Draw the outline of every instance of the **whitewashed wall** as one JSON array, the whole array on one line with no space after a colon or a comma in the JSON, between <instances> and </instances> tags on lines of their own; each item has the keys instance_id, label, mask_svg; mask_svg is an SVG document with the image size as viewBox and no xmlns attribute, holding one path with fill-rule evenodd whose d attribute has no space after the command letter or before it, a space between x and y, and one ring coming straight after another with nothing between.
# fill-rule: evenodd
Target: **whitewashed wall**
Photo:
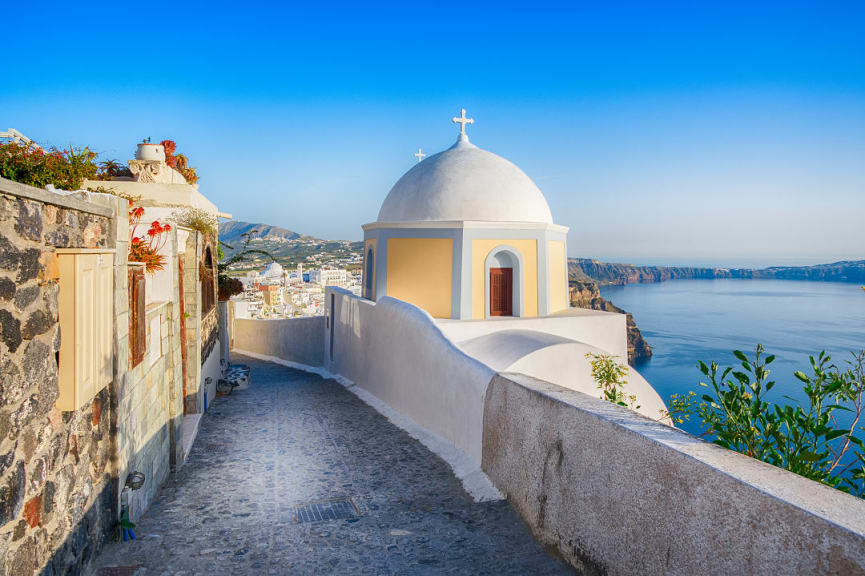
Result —
<instances>
[{"instance_id":1,"label":"whitewashed wall","mask_svg":"<svg viewBox=\"0 0 865 576\"><path fill-rule=\"evenodd\" d=\"M440 437L460 450L479 466L481 457L484 401L487 386L494 374L493 370L459 350L443 333L431 316L418 307L390 297L384 297L376 303L361 299L342 289L328 288L326 295L328 320L325 339L325 369L342 376L365 390L427 431Z\"/></svg>"}]
</instances>

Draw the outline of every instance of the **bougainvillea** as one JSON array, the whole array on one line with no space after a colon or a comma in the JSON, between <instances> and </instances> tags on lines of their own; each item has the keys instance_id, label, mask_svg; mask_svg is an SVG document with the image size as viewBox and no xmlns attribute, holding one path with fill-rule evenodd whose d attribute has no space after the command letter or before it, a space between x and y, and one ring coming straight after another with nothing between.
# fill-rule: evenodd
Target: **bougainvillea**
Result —
<instances>
[{"instance_id":1,"label":"bougainvillea","mask_svg":"<svg viewBox=\"0 0 865 576\"><path fill-rule=\"evenodd\" d=\"M183 154L175 154L176 148L176 143L171 140L164 140L160 143L163 147L166 160L166 164L178 171L186 180L190 184L194 184L198 182L198 177L195 168L188 166L188 158Z\"/></svg>"},{"instance_id":2,"label":"bougainvillea","mask_svg":"<svg viewBox=\"0 0 865 576\"><path fill-rule=\"evenodd\" d=\"M129 260L135 262L141 262L145 264L145 269L149 274L164 269L166 257L158 252L164 247L168 237L167 233L171 230L171 226L167 224L163 225L157 221L153 221L144 235L138 235L138 228L145 209L140 206L136 206L130 201L129 219L130 227L130 241Z\"/></svg>"},{"instance_id":3,"label":"bougainvillea","mask_svg":"<svg viewBox=\"0 0 865 576\"><path fill-rule=\"evenodd\" d=\"M47 150L35 147L10 142L0 145L0 176L18 182L41 188L50 184L60 189L69 190L80 189L85 179L93 179L99 174L99 167L95 161L97 154L86 147L61 150L53 148Z\"/></svg>"}]
</instances>

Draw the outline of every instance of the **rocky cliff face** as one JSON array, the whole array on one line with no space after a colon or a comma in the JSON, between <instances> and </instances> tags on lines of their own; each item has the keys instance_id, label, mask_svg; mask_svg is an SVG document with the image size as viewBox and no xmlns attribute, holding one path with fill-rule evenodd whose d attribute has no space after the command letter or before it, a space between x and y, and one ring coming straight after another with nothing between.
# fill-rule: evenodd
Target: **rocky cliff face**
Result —
<instances>
[{"instance_id":1,"label":"rocky cliff face","mask_svg":"<svg viewBox=\"0 0 865 576\"><path fill-rule=\"evenodd\" d=\"M630 364L650 358L652 354L652 349L643 337L636 325L631 314L627 313L602 297L597 284L589 280L570 280L570 305L574 307L622 313L627 315L628 360Z\"/></svg>"},{"instance_id":2,"label":"rocky cliff face","mask_svg":"<svg viewBox=\"0 0 865 576\"><path fill-rule=\"evenodd\" d=\"M590 259L570 259L568 263L570 278L580 280L593 280L602 285L618 285L659 282L675 279L709 279L722 278L763 279L779 279L852 282L861 283L865 282L865 260L855 261L843 261L812 266L792 267L774 267L759 269L737 269L686 267L637 266L628 264L608 263Z\"/></svg>"}]
</instances>

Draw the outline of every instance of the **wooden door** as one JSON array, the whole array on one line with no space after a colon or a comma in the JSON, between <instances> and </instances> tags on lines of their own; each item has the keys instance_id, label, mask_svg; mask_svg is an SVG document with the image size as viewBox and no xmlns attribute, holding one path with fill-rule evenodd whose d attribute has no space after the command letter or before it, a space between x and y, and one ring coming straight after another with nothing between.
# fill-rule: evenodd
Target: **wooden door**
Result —
<instances>
[{"instance_id":1,"label":"wooden door","mask_svg":"<svg viewBox=\"0 0 865 576\"><path fill-rule=\"evenodd\" d=\"M490 316L513 316L513 268L490 268Z\"/></svg>"}]
</instances>

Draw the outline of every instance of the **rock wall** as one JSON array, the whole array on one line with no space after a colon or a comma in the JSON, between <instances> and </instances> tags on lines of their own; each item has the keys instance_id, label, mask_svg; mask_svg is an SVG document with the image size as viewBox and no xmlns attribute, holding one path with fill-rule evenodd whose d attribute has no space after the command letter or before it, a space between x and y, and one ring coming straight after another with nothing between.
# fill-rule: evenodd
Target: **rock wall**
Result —
<instances>
[{"instance_id":1,"label":"rock wall","mask_svg":"<svg viewBox=\"0 0 865 576\"><path fill-rule=\"evenodd\" d=\"M86 565L102 544L116 517L116 484L111 477L112 429L116 424L116 399L109 388L103 389L90 404L75 412L61 412L53 406L58 394L56 356L60 346L57 272L55 248L108 247L111 226L110 209L92 205L84 211L77 207L86 203L70 199L57 205L9 193L0 193L0 570L7 575L23 576L45 567L45 574L65 574ZM20 189L3 180L1 191Z\"/></svg>"},{"instance_id":2,"label":"rock wall","mask_svg":"<svg viewBox=\"0 0 865 576\"><path fill-rule=\"evenodd\" d=\"M99 194L88 201L39 190L0 178L0 574L23 576L31 574L59 575L84 573L107 537L113 536L119 514L122 488L132 470L145 473L145 485L127 495L133 518L144 513L173 467L182 464L181 444L183 411L179 297L177 290L164 301L149 304L146 311L147 345L144 359L135 367L130 366L129 336L128 249L127 201ZM57 248L97 248L114 248L113 380L89 403L75 412L59 412L54 406L58 393L57 353L60 347ZM173 233L166 265L177 273L177 232Z\"/></svg>"},{"instance_id":3,"label":"rock wall","mask_svg":"<svg viewBox=\"0 0 865 576\"><path fill-rule=\"evenodd\" d=\"M627 321L628 360L630 364L649 359L652 355L652 349L643 337L634 320L632 315L603 298L600 293L597 284L589 280L579 281L571 280L569 286L570 306L575 307L613 312L626 314Z\"/></svg>"}]
</instances>

